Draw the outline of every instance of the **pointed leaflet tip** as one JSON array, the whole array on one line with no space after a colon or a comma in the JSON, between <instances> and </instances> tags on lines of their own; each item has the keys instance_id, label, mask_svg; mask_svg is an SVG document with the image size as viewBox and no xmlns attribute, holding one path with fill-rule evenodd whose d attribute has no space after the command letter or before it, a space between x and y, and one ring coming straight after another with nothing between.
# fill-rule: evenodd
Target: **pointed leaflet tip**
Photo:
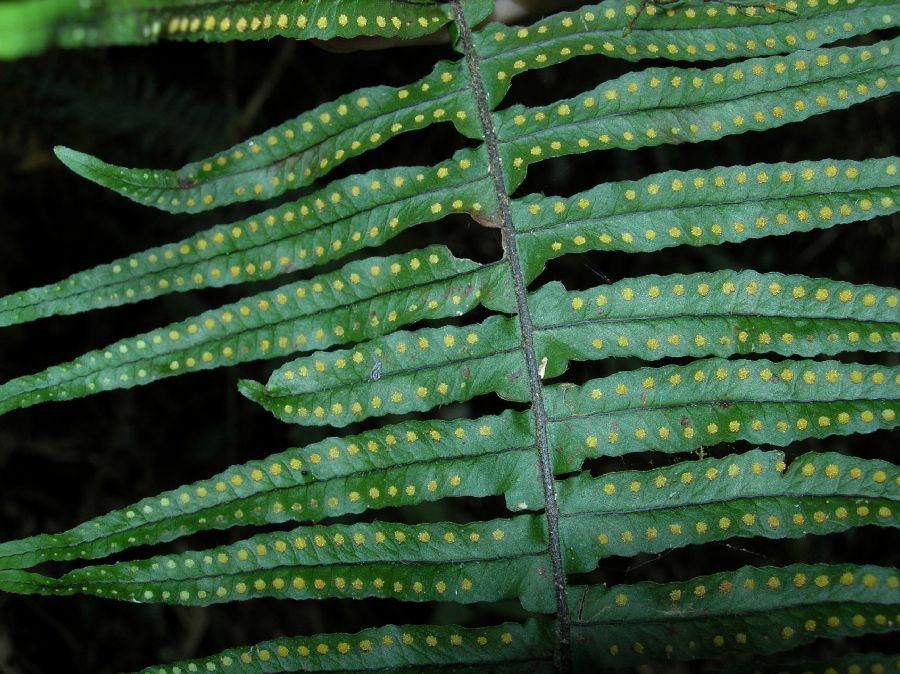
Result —
<instances>
[{"instance_id":1,"label":"pointed leaflet tip","mask_svg":"<svg viewBox=\"0 0 900 674\"><path fill-rule=\"evenodd\" d=\"M259 404L266 399L266 390L264 385L256 381L247 379L243 379L238 382L238 389L240 393L250 400Z\"/></svg>"},{"instance_id":2,"label":"pointed leaflet tip","mask_svg":"<svg viewBox=\"0 0 900 674\"><path fill-rule=\"evenodd\" d=\"M65 166L78 175L92 181L102 185L103 172L102 169L110 166L90 155L64 146L59 145L54 147L54 152L57 157Z\"/></svg>"},{"instance_id":3,"label":"pointed leaflet tip","mask_svg":"<svg viewBox=\"0 0 900 674\"><path fill-rule=\"evenodd\" d=\"M155 192L150 196L143 194L139 196L135 192L136 181L139 176L144 178L152 172L144 169L125 168L105 162L94 156L63 146L54 146L54 152L59 160L77 175L139 203L146 204L149 199L155 200L157 196Z\"/></svg>"},{"instance_id":4,"label":"pointed leaflet tip","mask_svg":"<svg viewBox=\"0 0 900 674\"><path fill-rule=\"evenodd\" d=\"M61 145L57 145L52 148L54 153L65 165L70 166L71 161L76 161L80 158L87 156L83 153L68 147Z\"/></svg>"}]
</instances>

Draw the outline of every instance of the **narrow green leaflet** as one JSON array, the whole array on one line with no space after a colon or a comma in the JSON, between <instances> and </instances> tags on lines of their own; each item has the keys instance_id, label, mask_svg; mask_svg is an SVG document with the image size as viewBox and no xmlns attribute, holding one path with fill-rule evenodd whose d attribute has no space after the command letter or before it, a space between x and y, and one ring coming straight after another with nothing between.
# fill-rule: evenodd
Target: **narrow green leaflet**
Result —
<instances>
[{"instance_id":1,"label":"narrow green leaflet","mask_svg":"<svg viewBox=\"0 0 900 674\"><path fill-rule=\"evenodd\" d=\"M153 667L143 670L138 674L177 674L176 668L182 672L222 671L226 674L250 674L305 671L335 672L340 671L377 671L414 674L428 667L443 672L483 672L486 666L498 674L521 674L523 666L536 674L552 672L553 636L549 622L531 620L522 625L514 623L478 628L466 628L454 626L389 626L365 630L356 634L323 634L306 637L282 638L243 648L230 649L211 657L182 662L165 667Z\"/></svg>"},{"instance_id":2,"label":"narrow green leaflet","mask_svg":"<svg viewBox=\"0 0 900 674\"><path fill-rule=\"evenodd\" d=\"M410 601L448 600L466 603L527 596L528 605L542 612L552 611L553 602L549 587L539 581L548 564L543 517L520 515L510 519L457 524L447 523L412 525L382 522L310 527L256 536L235 544L202 551L154 557L147 560L86 567L69 572L58 579L17 571L0 571L0 587L12 592L60 595L83 593L130 601L202 605L265 596L296 599L334 597L386 597Z\"/></svg>"},{"instance_id":3,"label":"narrow green leaflet","mask_svg":"<svg viewBox=\"0 0 900 674\"><path fill-rule=\"evenodd\" d=\"M573 590L571 605L577 609L572 627L576 671L588 671L597 666L609 667L735 656L742 653L778 653L823 637L836 638L891 631L900 602L900 579L895 569L872 566L799 564L780 568L743 568L736 571L695 578L687 582L660 584L645 582L608 588L601 586ZM786 672L824 670L797 670L779 665L777 669L749 670ZM867 656L859 656L847 662L867 662ZM729 660L727 671L746 671L732 668L735 661Z\"/></svg>"},{"instance_id":4,"label":"narrow green leaflet","mask_svg":"<svg viewBox=\"0 0 900 674\"><path fill-rule=\"evenodd\" d=\"M38 374L21 377L0 385L0 413L50 400L64 400L89 395L96 392L141 385L186 371L207 369L221 365L286 355L294 352L356 340L426 318L437 318L460 314L479 303L482 297L502 293L503 279L495 266L486 267L453 256L444 246L435 246L407 254L352 262L340 270L263 293L146 334L123 340L64 365L54 366Z\"/></svg>"},{"instance_id":5,"label":"narrow green leaflet","mask_svg":"<svg viewBox=\"0 0 900 674\"><path fill-rule=\"evenodd\" d=\"M68 531L53 535L43 534L21 540L0 543L0 569L26 568L48 560L94 559L138 545L156 544L203 530L290 521L314 522L330 517L386 507L396 507L456 496L484 496L515 492L517 501L509 507L520 510L539 507L542 498L534 467L533 429L527 413L506 411L500 416L458 421L407 421L349 437L333 438L269 456L262 460L232 467L212 477L154 496L88 521Z\"/></svg>"},{"instance_id":6,"label":"narrow green leaflet","mask_svg":"<svg viewBox=\"0 0 900 674\"><path fill-rule=\"evenodd\" d=\"M826 4L787 1L780 12L777 5L730 5L723 3L645 3L623 0L585 6L576 11L559 13L526 27L491 24L473 35L480 60L483 77L495 104L505 96L512 78L519 72L556 65L578 56L601 54L605 56L633 61L645 59L662 59L674 61L694 61L761 56L819 47L827 43L867 33L876 28L892 28L898 26L897 2L838 0ZM631 32L626 29L634 21Z\"/></svg>"},{"instance_id":7,"label":"narrow green leaflet","mask_svg":"<svg viewBox=\"0 0 900 674\"><path fill-rule=\"evenodd\" d=\"M184 240L144 251L72 276L60 282L0 298L0 326L20 323L51 315L73 313L134 302L170 293L261 280L340 259L361 249L382 244L410 227L438 219L452 213L489 211L495 208L482 150L464 150L434 167L405 167L344 178L293 202L233 223L217 226Z\"/></svg>"},{"instance_id":8,"label":"narrow green leaflet","mask_svg":"<svg viewBox=\"0 0 900 674\"><path fill-rule=\"evenodd\" d=\"M536 278L547 260L563 255L591 250L619 250L629 252L651 252L678 245L711 245L828 227L896 212L900 198L900 177L897 157L856 162L836 160L723 167L700 171L668 171L636 181L608 183L567 198L530 195L512 202L513 219L518 231L517 241L526 278Z\"/></svg>"},{"instance_id":9,"label":"narrow green leaflet","mask_svg":"<svg viewBox=\"0 0 900 674\"><path fill-rule=\"evenodd\" d=\"M472 125L478 120L468 90L466 75L458 63L442 61L425 78L404 87L379 86L362 89L325 104L224 151L174 170L130 169L114 166L88 155L66 148L56 148L57 156L74 172L135 201L170 212L199 212L236 202L267 199L312 183L349 159L382 145L399 134L422 129L436 122L451 121L462 134L477 138L479 131Z\"/></svg>"},{"instance_id":10,"label":"narrow green leaflet","mask_svg":"<svg viewBox=\"0 0 900 674\"><path fill-rule=\"evenodd\" d=\"M900 290L870 286L859 286L822 279L727 270L718 272L663 276L649 275L583 291L568 292L559 282L551 282L529 296L532 310L538 317L535 334L536 350L548 360L549 371L558 372L568 361L630 356L652 361L667 357L744 355L752 353L810 356L855 351L888 351L900 348Z\"/></svg>"},{"instance_id":11,"label":"narrow green leaflet","mask_svg":"<svg viewBox=\"0 0 900 674\"><path fill-rule=\"evenodd\" d=\"M135 545L165 541L203 529L292 520L312 521L371 508L405 505L447 496L505 494L512 510L535 508L541 501L533 475L533 441L530 414L505 412L502 416L455 422L407 422L343 439L334 438L229 469L214 477L139 502L62 533L0 544L0 568L20 568L49 559L95 558ZM868 432L897 425L897 369L805 361L726 361L714 359L689 365L625 372L579 386L564 384L546 389L550 442L555 449L557 474L578 469L585 458L657 449L673 453L691 451L723 440L786 444L800 439L838 433Z\"/></svg>"},{"instance_id":12,"label":"narrow green leaflet","mask_svg":"<svg viewBox=\"0 0 900 674\"><path fill-rule=\"evenodd\" d=\"M185 240L110 262L52 285L23 291L0 299L0 325L9 325L55 314L67 314L159 296L166 293L267 278L341 258L364 247L378 245L410 227L455 212L490 213L494 208L483 151L464 150L434 167L412 167L378 171L338 181L298 201L231 224L218 226ZM679 244L703 245L813 229L897 212L900 191L896 157L859 162L829 161L722 168L707 171L667 172L638 181L606 184L566 199L530 195L512 203L526 279L537 277L547 259L586 250L652 251Z\"/></svg>"},{"instance_id":13,"label":"narrow green leaflet","mask_svg":"<svg viewBox=\"0 0 900 674\"><path fill-rule=\"evenodd\" d=\"M785 57L779 56L748 60L722 67L705 69L652 68L624 75L576 97L530 110L518 104L493 115L500 139L503 162L509 168L505 178L509 191L520 185L530 164L558 156L611 148L633 149L667 143L697 142L755 130L769 129L896 92L900 88L895 39L864 47L799 51Z\"/></svg>"},{"instance_id":14,"label":"narrow green leaflet","mask_svg":"<svg viewBox=\"0 0 900 674\"><path fill-rule=\"evenodd\" d=\"M430 34L452 21L452 14L447 4L421 0L316 0L299 6L292 3L259 1L242 5L237 10L229 4L195 7L188 3L169 8L147 12L142 21L169 39L215 42L248 39L269 39L276 36L324 40L365 36L408 39ZM488 0L472 0L465 3L466 19L476 25L490 13L493 4Z\"/></svg>"},{"instance_id":15,"label":"narrow green leaflet","mask_svg":"<svg viewBox=\"0 0 900 674\"><path fill-rule=\"evenodd\" d=\"M622 372L578 386L564 384L546 389L545 401L551 424L548 430L557 473L579 470L585 457L618 456L634 452L653 451L669 453L686 452L724 442L744 440L750 443L783 446L800 439L874 431L897 426L900 409L900 368L839 363L835 361L790 360L779 362L763 360L728 360L712 358L685 365L648 368Z\"/></svg>"},{"instance_id":16,"label":"narrow green leaflet","mask_svg":"<svg viewBox=\"0 0 900 674\"><path fill-rule=\"evenodd\" d=\"M125 169L67 148L58 148L58 155L74 172L139 202L173 212L196 212L238 201L268 198L312 182L348 159L380 145L399 133L420 129L436 121L451 121L466 137L479 138L481 134L467 85L466 71L459 63L440 62L431 74L405 87L371 87L339 98L220 153L175 170ZM598 53L630 59L662 57L679 61L762 55L813 47L866 32L876 26L886 28L897 26L896 4L870 1L858 3L836 3L814 8L804 5L782 12L750 6L739 12L736 7L678 8L660 12L650 3L644 10L654 17L645 31L638 24L629 36L623 31L637 11L633 3L609 2L545 19L527 27L490 26L475 35L491 95L499 104L515 74L556 64L577 56ZM665 19L672 27L657 27Z\"/></svg>"},{"instance_id":17,"label":"narrow green leaflet","mask_svg":"<svg viewBox=\"0 0 900 674\"><path fill-rule=\"evenodd\" d=\"M698 357L771 352L787 355L811 356L849 351L885 351L900 345L900 314L897 291L778 274L726 271L688 275L648 276L572 293L554 281L531 294L535 349L548 379L564 373L570 362L629 356L650 360L684 356ZM420 411L490 393L509 400L526 402L529 398L518 325L514 318L494 316L479 324L399 332L356 345L353 349L314 353L284 365L273 373L265 387L250 381L240 383L242 392L286 422L340 426L374 416Z\"/></svg>"},{"instance_id":18,"label":"narrow green leaflet","mask_svg":"<svg viewBox=\"0 0 900 674\"><path fill-rule=\"evenodd\" d=\"M164 39L216 42L281 37L324 40L365 36L410 39L433 33L450 22L452 16L448 5L422 0L313 0L300 4L281 1L270 2L259 0L236 5L226 2L210 2L199 5L181 0L167 0L159 4L145 0L123 0L114 4L77 2L73 0L22 0L6 4L0 14L0 58L10 59L40 52L53 45L64 47L84 47L149 44ZM476 24L491 12L492 3L487 0L470 0L465 3L468 20Z\"/></svg>"},{"instance_id":19,"label":"narrow green leaflet","mask_svg":"<svg viewBox=\"0 0 900 674\"><path fill-rule=\"evenodd\" d=\"M895 528L899 526L897 488L900 473L892 464L833 453L811 453L798 457L786 468L782 452L754 450L739 455L676 464L665 468L611 473L596 479L585 473L558 483L561 524L569 571L587 571L593 569L600 558L658 552L668 549L738 537L795 538L807 535L832 533L867 524Z\"/></svg>"},{"instance_id":20,"label":"narrow green leaflet","mask_svg":"<svg viewBox=\"0 0 900 674\"><path fill-rule=\"evenodd\" d=\"M447 327L407 332L402 331L368 342L353 349L320 353L291 362L274 373L265 387L253 381L241 382L240 391L285 421L308 424L342 426L368 417L428 410L440 405L494 392L507 399L526 401L529 396L525 362L520 345L521 339L516 322L510 318L495 316L476 326Z\"/></svg>"},{"instance_id":21,"label":"narrow green leaflet","mask_svg":"<svg viewBox=\"0 0 900 674\"><path fill-rule=\"evenodd\" d=\"M508 519L462 524L445 523L412 525L384 523L303 527L293 531L259 535L233 545L118 564L84 567L56 579L15 570L0 572L0 582L8 591L45 594L87 593L118 599L205 605L211 603L258 596L303 598L333 596L354 597L377 596L419 601L441 599L468 602L518 596L530 610L549 611L553 605L538 577L546 573L547 555L543 517L520 515ZM807 454L785 467L781 453L754 450L738 456L683 463L661 469L608 474L598 479L585 474L558 483L567 571L590 571L599 559L613 554L630 555L739 536L795 537L811 533L828 533L867 523L896 527L894 485L900 477L892 464L835 454Z\"/></svg>"}]
</instances>

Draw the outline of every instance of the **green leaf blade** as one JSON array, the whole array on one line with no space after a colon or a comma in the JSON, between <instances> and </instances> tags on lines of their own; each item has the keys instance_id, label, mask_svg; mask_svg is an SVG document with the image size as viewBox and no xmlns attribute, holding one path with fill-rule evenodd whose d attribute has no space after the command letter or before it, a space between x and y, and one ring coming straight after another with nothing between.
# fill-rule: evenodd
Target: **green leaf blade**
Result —
<instances>
[{"instance_id":1,"label":"green leaf blade","mask_svg":"<svg viewBox=\"0 0 900 674\"><path fill-rule=\"evenodd\" d=\"M594 360L611 357L636 357L649 361L670 357L723 357L761 353L809 357L851 351L884 352L900 348L900 292L894 289L855 285L805 277L730 271L664 276L649 275L583 291L568 292L558 283L549 284L530 295L531 308L539 317L536 329L536 347L549 361Z\"/></svg>"},{"instance_id":2,"label":"green leaf blade","mask_svg":"<svg viewBox=\"0 0 900 674\"><path fill-rule=\"evenodd\" d=\"M676 464L666 468L608 474L596 479L585 474L559 483L560 505L572 572L593 569L598 558L660 552L667 549L739 537L792 538L838 532L865 525L896 528L900 523L896 513L897 499L893 491L898 472L893 464L832 453L810 453L797 458L786 467L781 452L753 450L740 455Z\"/></svg>"},{"instance_id":3,"label":"green leaf blade","mask_svg":"<svg viewBox=\"0 0 900 674\"><path fill-rule=\"evenodd\" d=\"M470 420L417 422L409 421L356 435L332 438L230 468L207 479L170 490L93 519L65 532L0 543L0 569L21 569L48 561L100 558L136 546L170 541L200 531L292 521L315 522L332 517L387 507L399 507L456 496L477 497L508 494L512 510L536 509L540 503L533 463L533 431L528 414L507 411L501 415Z\"/></svg>"},{"instance_id":4,"label":"green leaf blade","mask_svg":"<svg viewBox=\"0 0 900 674\"><path fill-rule=\"evenodd\" d=\"M0 413L46 401L76 398L96 392L144 384L188 371L206 369L220 365L285 355L305 348L335 344L391 329L392 325L380 318L397 303L406 308L393 325L456 314L461 308L449 300L452 295L467 298L470 307L479 300L485 275L476 263L454 257L445 247L436 246L408 254L353 262L338 271L263 293L146 334L117 342L103 350L91 352L74 361L47 369L42 373L21 377L0 385Z\"/></svg>"},{"instance_id":5,"label":"green leaf blade","mask_svg":"<svg viewBox=\"0 0 900 674\"><path fill-rule=\"evenodd\" d=\"M551 446L566 449L557 453L555 467L558 472L579 469L585 457L617 455L652 450L669 453L686 452L713 444L743 440L751 443L784 446L799 439L867 432L898 425L900 375L898 368L806 360L774 362L765 360L726 360L713 358L682 366L668 366L623 372L579 386L558 386L546 390Z\"/></svg>"},{"instance_id":6,"label":"green leaf blade","mask_svg":"<svg viewBox=\"0 0 900 674\"><path fill-rule=\"evenodd\" d=\"M488 94L495 107L505 96L515 75L556 65L576 57L599 55L631 61L654 59L692 62L773 55L820 47L835 41L868 33L877 28L889 29L897 25L896 4L877 1L837 3L814 6L788 1L793 9L755 6L703 6L693 2L679 3L677 8L666 2L664 7L648 3L643 6L625 0L586 6L577 11L559 13L528 26L511 26L492 24L473 34Z\"/></svg>"},{"instance_id":7,"label":"green leaf blade","mask_svg":"<svg viewBox=\"0 0 900 674\"><path fill-rule=\"evenodd\" d=\"M525 365L519 346L521 340L514 322L507 318L494 317L477 326L448 327L407 332L402 331L359 345L355 349L317 353L289 363L275 372L264 389L259 387L247 388L255 400L283 421L308 424L327 424L339 426L377 416L429 410L438 405L467 400L479 395L495 393L504 398L522 401L529 399L525 378Z\"/></svg>"},{"instance_id":8,"label":"green leaf blade","mask_svg":"<svg viewBox=\"0 0 900 674\"><path fill-rule=\"evenodd\" d=\"M633 149L667 143L698 142L749 131L775 128L832 110L844 109L854 104L893 93L900 87L895 60L896 40L890 40L867 47L825 49L796 52L786 57L774 56L706 70L692 69L650 69L623 76L577 97L532 110L515 105L495 115L505 164L511 167L506 183L512 189L521 183L530 164L550 158L609 148Z\"/></svg>"},{"instance_id":9,"label":"green leaf blade","mask_svg":"<svg viewBox=\"0 0 900 674\"><path fill-rule=\"evenodd\" d=\"M212 4L201 6L181 0L170 0L162 4L139 0L128 0L112 6L43 1L15 2L0 17L4 19L3 26L13 38L0 54L0 58L15 58L39 52L52 45L70 48L151 44L163 39L214 42L268 39L276 37L323 40L375 37L402 40L430 35L448 24L453 18L448 6L431 2L414 3L401 0L314 0L298 6L289 2L258 0L237 6ZM466 2L466 16L474 22L482 21L490 12L492 4L487 0Z\"/></svg>"},{"instance_id":10,"label":"green leaf blade","mask_svg":"<svg viewBox=\"0 0 900 674\"><path fill-rule=\"evenodd\" d=\"M512 203L527 278L537 277L547 260L569 253L578 253L590 250L637 252L652 252L679 245L713 245L833 226L896 212L900 198L900 174L896 157L853 162L834 160L714 168L706 171L664 172L638 181L609 183L564 199L531 194Z\"/></svg>"},{"instance_id":11,"label":"green leaf blade","mask_svg":"<svg viewBox=\"0 0 900 674\"><path fill-rule=\"evenodd\" d=\"M382 244L409 228L444 217L449 213L475 212L492 208L484 159L478 151L463 151L435 167L405 167L342 179L299 200L229 224L214 227L182 241L153 248L74 275L58 283L16 293L0 299L0 326L26 322L51 315L68 314L140 301L171 293L265 279L337 260L365 248Z\"/></svg>"},{"instance_id":12,"label":"green leaf blade","mask_svg":"<svg viewBox=\"0 0 900 674\"><path fill-rule=\"evenodd\" d=\"M877 27L888 28L897 26L894 3L871 2L841 3L812 7L807 4L788 2L792 9L754 6L716 6L687 2L673 8L669 2L664 7L651 4L640 7L630 2L608 2L585 6L574 12L562 12L525 27L491 24L474 35L476 48L482 60L484 77L494 97L502 97L510 80L521 72L553 66L579 56L598 55L626 60L661 59L676 61L696 61L769 55L819 47L830 42L867 33ZM642 16L635 20L638 10Z\"/></svg>"},{"instance_id":13,"label":"green leaf blade","mask_svg":"<svg viewBox=\"0 0 900 674\"><path fill-rule=\"evenodd\" d=\"M266 596L297 599L333 597L389 597L409 601L449 600L466 603L528 596L529 605L547 608L550 595L533 592L534 580L547 563L544 523L533 515L521 515L510 519L475 522L464 525L449 523L411 525L388 523L304 527L293 531L259 535L230 546L102 566L90 566L70 572L47 585L45 580L35 591L46 594L79 592L128 601L201 605Z\"/></svg>"},{"instance_id":14,"label":"green leaf blade","mask_svg":"<svg viewBox=\"0 0 900 674\"><path fill-rule=\"evenodd\" d=\"M356 634L324 634L305 637L283 638L243 648L230 649L210 657L176 663L183 671L208 671L213 667L229 673L242 674L275 673L301 671L362 671L419 672L424 668L432 667L452 671L479 671L486 667L504 674L520 671L523 665L534 666L535 673L552 672L552 636L547 622L530 620L523 625L512 623L480 628L466 628L454 626L388 626L364 630ZM139 674L160 674L157 667L142 670Z\"/></svg>"},{"instance_id":15,"label":"green leaf blade","mask_svg":"<svg viewBox=\"0 0 900 674\"><path fill-rule=\"evenodd\" d=\"M89 155L64 147L55 148L58 158L76 174L142 204L173 213L195 213L238 202L268 199L311 184L348 160L382 145L399 134L422 129L433 123L451 120L463 133L473 134L472 125L475 115L466 97L466 77L455 62L441 61L428 76L405 87L370 87L345 95L214 155L188 164L176 170L130 169L111 165Z\"/></svg>"},{"instance_id":16,"label":"green leaf blade","mask_svg":"<svg viewBox=\"0 0 900 674\"><path fill-rule=\"evenodd\" d=\"M895 629L886 615L895 613L898 603L896 570L872 566L799 564L780 568L743 568L737 571L696 578L684 583L641 583L608 588L595 586L581 594L581 612L574 625L577 661L583 666L625 666L633 664L727 657L742 654L778 653L822 637L835 638L886 632Z\"/></svg>"}]
</instances>

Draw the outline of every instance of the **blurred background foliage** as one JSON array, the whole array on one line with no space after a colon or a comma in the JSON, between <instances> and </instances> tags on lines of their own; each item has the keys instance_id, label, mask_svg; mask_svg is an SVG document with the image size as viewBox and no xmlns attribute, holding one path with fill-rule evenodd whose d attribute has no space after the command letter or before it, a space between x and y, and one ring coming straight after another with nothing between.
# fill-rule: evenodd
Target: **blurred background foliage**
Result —
<instances>
[{"instance_id":1,"label":"blurred background foliage","mask_svg":"<svg viewBox=\"0 0 900 674\"><path fill-rule=\"evenodd\" d=\"M0 67L0 294L56 281L71 273L260 210L246 203L198 216L172 216L142 207L68 173L51 152L60 143L127 166L174 167L227 146L360 86L408 83L430 71L436 59L455 57L447 44L339 54L311 44L273 42L219 45L179 44L46 54ZM269 361L176 378L142 388L18 411L0 418L0 540L59 530L137 499L209 475L225 467L322 437L318 432L284 426L235 393L238 377L264 378L277 363ZM354 630L387 622L454 622L473 625L522 616L515 604L467 607L376 601L281 602L270 598L198 609L112 602L91 597L33 598L0 595L0 673L17 674L55 672L104 674L207 653L276 636ZM804 159L858 159L898 154L898 100L891 97L811 119L804 124L707 143L599 153L553 160L534 167L520 193L571 194L604 181L638 178L657 171ZM896 217L719 248L677 248L653 254L592 253L555 260L538 282L560 278L574 289L643 274L746 268L897 286L900 267L900 218ZM177 320L269 286L295 280L297 275L267 283L175 295L140 304L0 330L0 380L35 371L128 335ZM747 541L699 546L661 556L604 560L596 572L574 580L614 583L647 579L667 581L740 566L823 561L898 564L900 536L895 532L870 528L798 541ZM583 91L628 70L645 67L594 57L517 77L506 103L542 104ZM430 164L471 143L441 125L397 137L376 151L346 162L333 177L399 164ZM485 261L501 255L497 233L457 216L404 233L388 245L396 251L442 240L458 254ZM503 513L502 499L456 499L411 510L379 511L377 517L413 521L486 517ZM897 432L826 440L825 449L896 461ZM674 457L647 454L594 462L594 471L618 470L674 461ZM249 532L236 530L194 536L162 547L172 551L236 540ZM575 366L564 377L575 382L637 365L619 360ZM847 652L866 646L894 651L888 636L807 648L811 652ZM501 409L500 401L489 399L439 410L441 416L477 415ZM861 354L857 359L897 363L897 357ZM707 447L708 454L724 455L742 446ZM809 444L790 448L791 455L809 448Z\"/></svg>"}]
</instances>

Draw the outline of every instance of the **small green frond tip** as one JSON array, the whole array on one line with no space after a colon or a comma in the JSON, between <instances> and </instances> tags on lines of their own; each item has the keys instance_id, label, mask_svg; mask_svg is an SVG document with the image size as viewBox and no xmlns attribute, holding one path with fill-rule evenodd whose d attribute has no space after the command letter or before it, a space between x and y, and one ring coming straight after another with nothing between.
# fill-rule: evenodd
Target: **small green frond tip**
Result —
<instances>
[{"instance_id":1,"label":"small green frond tip","mask_svg":"<svg viewBox=\"0 0 900 674\"><path fill-rule=\"evenodd\" d=\"M65 146L60 145L53 148L54 153L61 162L74 173L104 187L111 187L108 183L114 179L112 166L88 154Z\"/></svg>"}]
</instances>

